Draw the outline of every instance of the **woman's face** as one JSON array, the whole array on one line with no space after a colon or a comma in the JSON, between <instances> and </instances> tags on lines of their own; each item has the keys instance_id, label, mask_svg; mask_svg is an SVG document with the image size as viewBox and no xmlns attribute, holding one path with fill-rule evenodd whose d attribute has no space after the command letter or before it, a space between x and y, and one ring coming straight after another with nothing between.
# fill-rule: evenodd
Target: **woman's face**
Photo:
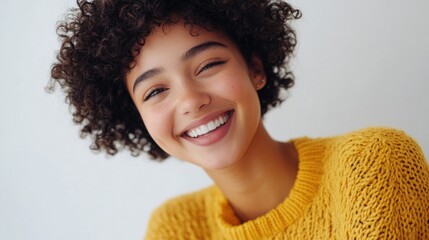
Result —
<instances>
[{"instance_id":1,"label":"woman's face","mask_svg":"<svg viewBox=\"0 0 429 240\"><path fill-rule=\"evenodd\" d=\"M159 28L155 28L152 34L146 38L145 44L136 58L136 65L127 76L127 87L148 131L156 143L166 152L172 156L200 166L206 169L221 169L229 166L243 157L254 137L256 131L260 124L260 110L258 97L255 86L265 78L260 61L256 58L252 59L254 67L250 68L242 56L236 45L226 36L217 32L207 31L201 28L193 29L191 36L189 28L184 27L183 23L177 23Z\"/></svg>"}]
</instances>

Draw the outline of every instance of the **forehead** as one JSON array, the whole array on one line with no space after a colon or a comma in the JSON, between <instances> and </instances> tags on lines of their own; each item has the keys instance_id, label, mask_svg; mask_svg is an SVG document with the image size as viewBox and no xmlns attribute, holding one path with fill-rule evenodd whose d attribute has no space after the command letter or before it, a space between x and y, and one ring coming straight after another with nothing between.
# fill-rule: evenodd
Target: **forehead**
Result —
<instances>
[{"instance_id":1,"label":"forehead","mask_svg":"<svg viewBox=\"0 0 429 240\"><path fill-rule=\"evenodd\" d=\"M210 31L200 26L196 25L189 26L182 22L172 23L164 24L160 26L153 29L151 33L145 40L145 42L141 50L146 52L152 48L171 46L180 47L190 47L199 42L203 41L212 40L216 40L228 43L232 41L224 34L218 31L211 30Z\"/></svg>"},{"instance_id":2,"label":"forehead","mask_svg":"<svg viewBox=\"0 0 429 240\"><path fill-rule=\"evenodd\" d=\"M170 63L177 62L184 53L195 46L205 42L218 42L226 46L229 51L238 52L238 50L233 42L224 34L218 31L209 31L202 27L196 25L191 27L181 22L171 24L166 24L154 28L150 35L145 39L144 44L140 50L139 54L136 58L136 67L142 69L158 67L168 65Z\"/></svg>"}]
</instances>

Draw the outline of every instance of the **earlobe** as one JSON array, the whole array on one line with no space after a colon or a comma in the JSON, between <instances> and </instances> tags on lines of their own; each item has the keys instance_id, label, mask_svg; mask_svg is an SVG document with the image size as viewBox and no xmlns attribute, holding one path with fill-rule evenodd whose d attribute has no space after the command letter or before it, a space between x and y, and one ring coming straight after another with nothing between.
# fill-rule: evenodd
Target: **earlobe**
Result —
<instances>
[{"instance_id":1,"label":"earlobe","mask_svg":"<svg viewBox=\"0 0 429 240\"><path fill-rule=\"evenodd\" d=\"M266 81L264 77L263 79L259 79L261 80L257 83L256 83L255 87L257 91L258 90L262 89L265 85Z\"/></svg>"},{"instance_id":2,"label":"earlobe","mask_svg":"<svg viewBox=\"0 0 429 240\"><path fill-rule=\"evenodd\" d=\"M258 56L254 55L252 55L250 68L253 85L254 85L256 90L260 90L261 89L265 86L266 82L266 76L264 71L263 64L261 60Z\"/></svg>"}]
</instances>

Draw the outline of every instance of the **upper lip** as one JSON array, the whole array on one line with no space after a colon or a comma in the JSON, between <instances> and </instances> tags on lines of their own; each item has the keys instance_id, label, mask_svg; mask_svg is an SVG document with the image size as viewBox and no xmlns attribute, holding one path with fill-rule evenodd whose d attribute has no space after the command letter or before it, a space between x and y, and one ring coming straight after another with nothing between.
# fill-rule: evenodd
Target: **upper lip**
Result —
<instances>
[{"instance_id":1,"label":"upper lip","mask_svg":"<svg viewBox=\"0 0 429 240\"><path fill-rule=\"evenodd\" d=\"M233 110L224 110L222 111L217 111L206 115L200 119L194 121L185 127L185 130L182 131L180 135L181 136L185 135L188 131L201 125L206 124L220 116L232 111Z\"/></svg>"}]
</instances>

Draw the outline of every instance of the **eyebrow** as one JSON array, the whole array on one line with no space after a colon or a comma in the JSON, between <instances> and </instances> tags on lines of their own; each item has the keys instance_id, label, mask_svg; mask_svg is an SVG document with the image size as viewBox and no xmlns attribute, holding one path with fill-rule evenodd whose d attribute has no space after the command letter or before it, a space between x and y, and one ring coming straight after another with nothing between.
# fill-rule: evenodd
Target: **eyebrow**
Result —
<instances>
[{"instance_id":1,"label":"eyebrow","mask_svg":"<svg viewBox=\"0 0 429 240\"><path fill-rule=\"evenodd\" d=\"M196 46L193 47L186 52L181 58L182 61L185 61L193 57L201 52L206 50L210 48L217 47L222 47L226 48L227 47L223 44L218 42L212 41L208 41L210 42L205 42Z\"/></svg>"},{"instance_id":2,"label":"eyebrow","mask_svg":"<svg viewBox=\"0 0 429 240\"><path fill-rule=\"evenodd\" d=\"M164 70L160 68L153 68L155 69L151 69L145 72L138 77L134 83L133 88L133 92L135 92L135 90L139 83L140 83L146 79L150 78L162 72Z\"/></svg>"},{"instance_id":3,"label":"eyebrow","mask_svg":"<svg viewBox=\"0 0 429 240\"><path fill-rule=\"evenodd\" d=\"M185 61L210 48L217 47L222 47L226 48L226 45L223 44L215 41L208 41L195 46L190 49L183 54L181 58L181 61ZM138 77L137 78L134 83L133 88L133 92L134 92L137 86L143 81L156 75L161 73L164 69L162 68L154 68L145 72Z\"/></svg>"}]
</instances>

